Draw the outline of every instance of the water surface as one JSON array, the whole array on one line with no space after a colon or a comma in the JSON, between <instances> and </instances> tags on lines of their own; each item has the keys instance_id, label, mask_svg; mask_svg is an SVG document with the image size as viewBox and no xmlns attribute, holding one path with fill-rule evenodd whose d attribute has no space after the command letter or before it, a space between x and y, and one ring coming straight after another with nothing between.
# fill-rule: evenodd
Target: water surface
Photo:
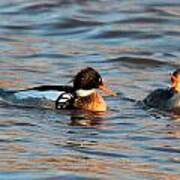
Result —
<instances>
[{"instance_id":1,"label":"water surface","mask_svg":"<svg viewBox=\"0 0 180 180\"><path fill-rule=\"evenodd\" d=\"M80 112L60 112L49 110L11 107L0 104L0 179L23 179L139 179L170 179L180 179L180 122L178 116L164 113L153 110L145 110L134 102L143 99L151 90L161 87L167 87L169 82L168 74L180 65L180 5L179 0L161 0L157 1L127 0L118 1L98 0L94 1L88 0L56 0L50 1L44 0L40 1L32 0L0 0L0 88L19 89L45 84L66 84L82 68L88 66L95 67L102 75L104 79L114 91L119 93L118 97L105 97L110 109L106 114L95 114Z\"/></svg>"}]
</instances>

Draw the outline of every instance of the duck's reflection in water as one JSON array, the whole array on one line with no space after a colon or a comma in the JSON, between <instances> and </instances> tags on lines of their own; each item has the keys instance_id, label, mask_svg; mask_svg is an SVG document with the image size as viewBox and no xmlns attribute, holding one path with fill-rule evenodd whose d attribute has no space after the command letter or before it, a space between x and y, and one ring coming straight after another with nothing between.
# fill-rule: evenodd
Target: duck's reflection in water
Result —
<instances>
[{"instance_id":1,"label":"duck's reflection in water","mask_svg":"<svg viewBox=\"0 0 180 180\"><path fill-rule=\"evenodd\" d=\"M108 113L106 112L94 112L78 110L79 111L72 111L71 114L71 120L69 124L69 125L74 126L79 126L90 127L103 128L105 122L104 117L105 119L108 115Z\"/></svg>"}]
</instances>

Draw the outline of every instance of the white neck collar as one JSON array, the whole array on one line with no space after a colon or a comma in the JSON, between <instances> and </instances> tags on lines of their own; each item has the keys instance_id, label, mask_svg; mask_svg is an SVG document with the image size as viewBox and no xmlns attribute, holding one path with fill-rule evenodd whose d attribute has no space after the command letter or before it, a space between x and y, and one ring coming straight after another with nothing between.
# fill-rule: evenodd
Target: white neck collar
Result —
<instances>
[{"instance_id":1,"label":"white neck collar","mask_svg":"<svg viewBox=\"0 0 180 180\"><path fill-rule=\"evenodd\" d=\"M85 97L90 95L95 92L95 89L88 90L80 89L78 90L76 90L76 95L80 97Z\"/></svg>"}]
</instances>

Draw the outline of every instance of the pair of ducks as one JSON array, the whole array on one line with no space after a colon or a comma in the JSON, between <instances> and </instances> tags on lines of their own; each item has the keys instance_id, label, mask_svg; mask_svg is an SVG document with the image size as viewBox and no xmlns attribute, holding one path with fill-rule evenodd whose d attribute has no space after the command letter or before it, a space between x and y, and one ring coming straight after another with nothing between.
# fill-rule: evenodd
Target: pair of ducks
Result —
<instances>
[{"instance_id":1,"label":"pair of ducks","mask_svg":"<svg viewBox=\"0 0 180 180\"><path fill-rule=\"evenodd\" d=\"M90 67L87 67L76 74L73 80L73 86L64 86L58 85L54 86L50 85L46 85L18 91L5 91L1 89L0 93L2 99L6 100L10 99L12 102L14 100L15 103L19 101L24 102L29 99L33 100L42 99L51 100L54 104L55 109L81 109L91 111L107 111L107 105L103 98L96 90L97 89L101 90L108 95L112 96L116 96L117 94L110 90L105 84L102 79L101 75L94 69ZM180 107L180 69L178 69L173 73L171 75L171 87L168 89L160 89L156 90L151 93L143 100L144 104L148 105L148 106L157 108L170 110L171 109Z\"/></svg>"}]
</instances>

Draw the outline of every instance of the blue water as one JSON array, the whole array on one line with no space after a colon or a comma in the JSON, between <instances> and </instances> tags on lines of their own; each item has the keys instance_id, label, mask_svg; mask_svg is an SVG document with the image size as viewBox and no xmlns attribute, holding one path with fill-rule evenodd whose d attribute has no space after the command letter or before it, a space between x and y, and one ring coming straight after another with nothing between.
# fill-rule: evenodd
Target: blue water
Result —
<instances>
[{"instance_id":1,"label":"blue water","mask_svg":"<svg viewBox=\"0 0 180 180\"><path fill-rule=\"evenodd\" d=\"M142 99L151 91L157 88L169 86L169 73L180 66L180 35L180 0L151 0L147 1L139 0L116 0L112 1L104 0L56 0L50 1L44 0L40 1L30 0L0 0L0 88L15 89L21 89L44 84L67 84L80 69L89 66L96 68L102 75L104 80L113 90L119 94L117 97L105 97L109 107L108 113L102 114L97 114L77 112L57 111L43 109L11 107L1 103L0 108L0 179L5 180L44 179L48 180L63 179L125 179L129 180L140 179L180 179L180 120L179 116L150 109L144 109L134 102Z\"/></svg>"}]
</instances>

